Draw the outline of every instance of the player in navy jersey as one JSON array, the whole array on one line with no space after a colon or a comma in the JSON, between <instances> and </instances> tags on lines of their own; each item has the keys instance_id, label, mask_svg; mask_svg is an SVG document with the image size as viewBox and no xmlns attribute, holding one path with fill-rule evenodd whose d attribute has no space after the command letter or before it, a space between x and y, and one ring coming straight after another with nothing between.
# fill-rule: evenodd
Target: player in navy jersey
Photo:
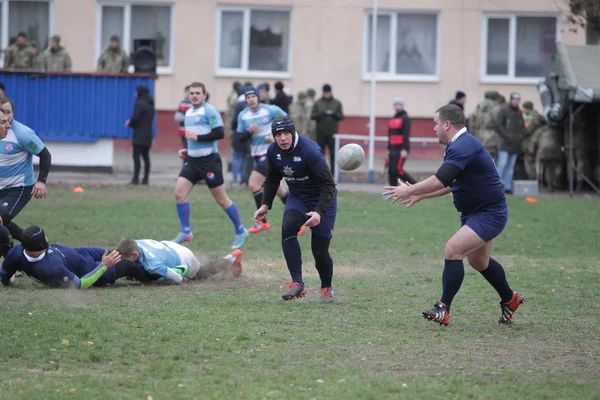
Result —
<instances>
[{"instance_id":1,"label":"player in navy jersey","mask_svg":"<svg viewBox=\"0 0 600 400\"><path fill-rule=\"evenodd\" d=\"M260 103L258 91L252 87L247 87L245 93L247 107L238 115L237 134L239 139L243 141L250 140L251 155L254 157L254 167L248 179L248 186L254 197L257 208L259 208L261 204L263 196L263 189L267 168L267 150L274 140L271 131L271 126L272 122L276 117L287 115L285 111L275 105ZM265 217L263 220L255 221L255 225L249 229L249 233L256 233L269 229L270 225ZM287 200L288 192L284 185L280 185L277 192L283 203Z\"/></svg>"},{"instance_id":2,"label":"player in navy jersey","mask_svg":"<svg viewBox=\"0 0 600 400\"><path fill-rule=\"evenodd\" d=\"M217 141L224 138L224 131L223 122L220 114L212 104L206 103L207 92L204 84L195 82L189 85L189 94L192 107L187 110L185 116L185 136L188 141L187 149L179 149L179 155L184 161L184 165L177 180L175 191L176 206L181 228L180 232L173 241L178 244L193 239L190 223L190 205L188 197L194 185L201 180L205 181L215 201L223 208L234 225L235 235L231 248L236 249L242 247L248 237L248 231L242 224L237 206L231 201L226 192L223 176L222 160L218 152Z\"/></svg>"},{"instance_id":3,"label":"player in navy jersey","mask_svg":"<svg viewBox=\"0 0 600 400\"><path fill-rule=\"evenodd\" d=\"M502 314L498 322L506 324L511 323L513 315L524 299L523 295L512 290L507 281L503 267L490 256L494 240L504 229L508 218L508 210L502 184L491 156L479 140L467 132L465 116L461 108L455 105L446 105L437 110L434 117L435 131L441 144L447 145L443 163L435 175L426 180L413 185L402 183L397 187L386 185L384 195L389 197L393 203L399 200L408 208L423 199L441 196L452 192L455 207L461 214L461 227L445 245L445 264L442 276L443 289L441 298L432 309L422 312L425 318L445 325L449 325L451 302L460 289L464 276L463 258L467 257L470 266L480 272L499 294L501 299L500 305Z\"/></svg>"},{"instance_id":4,"label":"player in navy jersey","mask_svg":"<svg viewBox=\"0 0 600 400\"><path fill-rule=\"evenodd\" d=\"M288 291L281 297L285 300L304 297L307 292L302 278L302 263L301 250L297 237L299 229L303 226L309 226L312 232L311 247L316 267L321 280L321 301L327 303L334 301L332 285L333 269L333 262L329 252L337 211L337 190L330 170L319 146L313 141L297 133L292 119L286 116L280 116L273 121L271 131L276 142L270 145L267 152L267 171L262 204L254 215L255 221L261 221L269 211L282 178L286 180L289 188L289 194L285 207L282 225L282 248L292 280L286 284Z\"/></svg>"},{"instance_id":5,"label":"player in navy jersey","mask_svg":"<svg viewBox=\"0 0 600 400\"><path fill-rule=\"evenodd\" d=\"M1 98L0 103L0 137L0 217L4 225L9 229L13 238L20 240L23 230L12 221L29 202L32 197L40 199L47 195L46 182L51 164L51 154L33 130L14 119L14 103L9 98ZM33 168L33 155L39 156L39 174L36 182ZM10 125L8 130L4 132L5 118Z\"/></svg>"},{"instance_id":6,"label":"player in navy jersey","mask_svg":"<svg viewBox=\"0 0 600 400\"><path fill-rule=\"evenodd\" d=\"M39 226L32 226L23 231L20 244L10 248L5 255L5 259L0 268L0 282L5 286L9 285L15 272L22 271L34 280L51 287L86 289L92 286L98 287L113 283L122 276L128 276L129 268L120 268L121 273L114 267L122 258L116 250L109 253L106 249L94 247L71 248L63 245L49 245L44 232ZM0 243L5 243L7 233L6 228L0 226ZM3 249L6 250L6 245L2 245Z\"/></svg>"}]
</instances>

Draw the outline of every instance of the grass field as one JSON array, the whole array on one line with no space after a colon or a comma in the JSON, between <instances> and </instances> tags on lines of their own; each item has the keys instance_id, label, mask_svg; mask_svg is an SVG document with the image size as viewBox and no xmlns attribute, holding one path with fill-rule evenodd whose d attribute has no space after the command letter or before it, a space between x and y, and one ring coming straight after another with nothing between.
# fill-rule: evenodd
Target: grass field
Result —
<instances>
[{"instance_id":1,"label":"grass field","mask_svg":"<svg viewBox=\"0 0 600 400\"><path fill-rule=\"evenodd\" d=\"M340 193L335 237L333 243L335 304L319 304L319 281L310 256L310 232L302 237L307 298L283 303L281 285L290 279L280 249L281 204L276 203L270 215L272 230L251 237L244 248L244 274L239 279L217 279L166 287L123 282L108 288L83 291L46 289L22 276L11 288L0 288L0 399L109 399L116 398L143 399L150 395L154 399L397 399L471 398L480 399L600 399L600 202L594 199L542 198L535 205L520 198L510 198L510 223L496 243L495 256L505 267L510 284L527 297L510 327L496 324L500 313L497 294L478 273L468 267L462 290L453 303L452 324L445 328L424 320L419 314L440 298L444 243L458 227L458 216L449 197L423 202L409 210L382 201L379 195ZM74 194L67 188L50 187L50 198L32 201L15 222L43 226L50 241L74 246L91 245L114 247L121 236L170 240L179 229L171 190L152 188L90 188L83 194ZM227 254L233 234L231 223L208 195L205 187L192 195L192 222L196 239L188 246L208 260ZM250 194L242 190L229 193L239 206L246 223L250 223L254 207Z\"/></svg>"}]
</instances>

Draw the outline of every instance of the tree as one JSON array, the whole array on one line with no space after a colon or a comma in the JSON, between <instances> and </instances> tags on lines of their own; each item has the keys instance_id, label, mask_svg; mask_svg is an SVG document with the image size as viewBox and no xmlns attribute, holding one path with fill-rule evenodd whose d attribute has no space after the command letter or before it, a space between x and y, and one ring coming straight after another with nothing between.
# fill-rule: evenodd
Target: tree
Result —
<instances>
[{"instance_id":1,"label":"tree","mask_svg":"<svg viewBox=\"0 0 600 400\"><path fill-rule=\"evenodd\" d=\"M585 29L586 33L586 44L600 44L600 0L568 0L570 15L567 16L567 22L568 22L574 25L574 30L577 30L578 28Z\"/></svg>"}]
</instances>

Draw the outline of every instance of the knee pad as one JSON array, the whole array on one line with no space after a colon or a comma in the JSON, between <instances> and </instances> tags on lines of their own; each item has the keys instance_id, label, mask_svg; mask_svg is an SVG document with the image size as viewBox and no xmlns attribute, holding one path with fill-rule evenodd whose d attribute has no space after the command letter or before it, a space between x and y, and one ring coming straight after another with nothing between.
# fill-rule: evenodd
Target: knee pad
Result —
<instances>
[{"instance_id":1,"label":"knee pad","mask_svg":"<svg viewBox=\"0 0 600 400\"><path fill-rule=\"evenodd\" d=\"M300 227L307 221L306 217L303 213L298 210L288 210L284 212L282 226L282 240L284 241L293 237L297 237Z\"/></svg>"}]
</instances>

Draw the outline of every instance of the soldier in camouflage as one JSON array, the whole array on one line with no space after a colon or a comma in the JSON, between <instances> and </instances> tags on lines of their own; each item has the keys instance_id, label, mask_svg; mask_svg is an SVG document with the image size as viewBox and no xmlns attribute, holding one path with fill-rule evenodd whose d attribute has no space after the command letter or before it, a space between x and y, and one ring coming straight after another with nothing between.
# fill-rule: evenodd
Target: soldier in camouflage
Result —
<instances>
[{"instance_id":1,"label":"soldier in camouflage","mask_svg":"<svg viewBox=\"0 0 600 400\"><path fill-rule=\"evenodd\" d=\"M475 110L473 114L468 118L470 122L469 131L472 135L477 137L481 139L480 132L483 126L483 122L485 114L490 111L493 107L495 101L499 95L497 92L491 91L486 91L484 95L484 100L477 105Z\"/></svg>"},{"instance_id":2,"label":"soldier in camouflage","mask_svg":"<svg viewBox=\"0 0 600 400\"><path fill-rule=\"evenodd\" d=\"M70 56L64 47L60 46L61 37L55 34L51 39L49 48L44 51L43 58L43 67L46 72L70 72L72 67L71 59Z\"/></svg>"},{"instance_id":3,"label":"soldier in camouflage","mask_svg":"<svg viewBox=\"0 0 600 400\"><path fill-rule=\"evenodd\" d=\"M505 97L500 95L496 90L493 95L496 99L492 108L483 113L482 122L482 126L480 130L480 136L479 138L483 145L493 158L496 163L497 160L500 144L500 137L496 131L497 117L500 111L506 102Z\"/></svg>"},{"instance_id":4,"label":"soldier in camouflage","mask_svg":"<svg viewBox=\"0 0 600 400\"><path fill-rule=\"evenodd\" d=\"M525 101L522 106L523 112L524 128L525 126L523 138L521 145L521 151L523 155L523 162L526 175L528 179L535 180L537 176L536 169L535 153L529 151L534 134L541 126L545 124L545 121L533 107L533 103L530 101Z\"/></svg>"},{"instance_id":5,"label":"soldier in camouflage","mask_svg":"<svg viewBox=\"0 0 600 400\"><path fill-rule=\"evenodd\" d=\"M574 161L577 171L575 175L576 187L576 191L583 191L591 189L585 180L584 176L591 180L593 176L594 163L593 158L593 149L595 146L595 133L593 121L594 121L593 109L587 104L575 117L573 121L573 147ZM569 129L565 128L564 137L565 151L569 154L570 145L569 134ZM565 121L568 125L569 118Z\"/></svg>"},{"instance_id":6,"label":"soldier in camouflage","mask_svg":"<svg viewBox=\"0 0 600 400\"><path fill-rule=\"evenodd\" d=\"M527 153L534 155L536 162L536 175L538 182L542 177L544 183L550 191L562 188L564 157L561 147L561 139L563 136L563 130L560 126L553 124L542 124L532 135ZM543 176L540 178L541 169L543 169Z\"/></svg>"},{"instance_id":7,"label":"soldier in camouflage","mask_svg":"<svg viewBox=\"0 0 600 400\"><path fill-rule=\"evenodd\" d=\"M27 37L25 33L22 32L18 34L16 42L5 50L4 68L21 69L29 69L34 68L34 60L35 56L33 48L27 43Z\"/></svg>"},{"instance_id":8,"label":"soldier in camouflage","mask_svg":"<svg viewBox=\"0 0 600 400\"><path fill-rule=\"evenodd\" d=\"M106 48L98 59L97 68L98 72L107 73L127 73L129 62L129 58L120 45L120 38L116 35L112 35L110 46Z\"/></svg>"},{"instance_id":9,"label":"soldier in camouflage","mask_svg":"<svg viewBox=\"0 0 600 400\"><path fill-rule=\"evenodd\" d=\"M312 88L308 88L306 92L307 96L305 106L308 110L310 114L315 103L316 90ZM306 136L312 139L312 140L316 140L316 121L311 119L308 124L308 127L306 133L302 133Z\"/></svg>"},{"instance_id":10,"label":"soldier in camouflage","mask_svg":"<svg viewBox=\"0 0 600 400\"><path fill-rule=\"evenodd\" d=\"M312 140L316 140L316 136L315 132L310 130L311 121L310 114L311 116L312 107L307 106L308 97L306 92L300 91L297 96L298 100L290 105L290 115L294 122L295 128L297 132L306 137Z\"/></svg>"}]
</instances>

